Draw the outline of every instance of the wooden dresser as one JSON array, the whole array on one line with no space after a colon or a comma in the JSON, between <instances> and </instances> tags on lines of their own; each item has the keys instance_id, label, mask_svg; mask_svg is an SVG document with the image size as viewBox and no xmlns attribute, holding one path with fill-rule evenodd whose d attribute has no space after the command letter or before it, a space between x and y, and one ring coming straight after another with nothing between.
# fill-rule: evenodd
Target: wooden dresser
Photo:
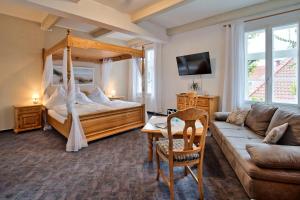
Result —
<instances>
[{"instance_id":1,"label":"wooden dresser","mask_svg":"<svg viewBox=\"0 0 300 200\"><path fill-rule=\"evenodd\" d=\"M194 107L208 111L209 119L210 120L214 113L218 111L219 99L219 97L217 96L209 96L195 95L192 93L179 93L181 94L177 94L177 109L180 110L186 109L192 107Z\"/></svg>"},{"instance_id":2,"label":"wooden dresser","mask_svg":"<svg viewBox=\"0 0 300 200\"><path fill-rule=\"evenodd\" d=\"M14 106L15 118L15 125L14 132L17 133L24 131L41 128L42 126L42 105L38 104L36 105L29 105L23 106L25 105L19 106Z\"/></svg>"}]
</instances>

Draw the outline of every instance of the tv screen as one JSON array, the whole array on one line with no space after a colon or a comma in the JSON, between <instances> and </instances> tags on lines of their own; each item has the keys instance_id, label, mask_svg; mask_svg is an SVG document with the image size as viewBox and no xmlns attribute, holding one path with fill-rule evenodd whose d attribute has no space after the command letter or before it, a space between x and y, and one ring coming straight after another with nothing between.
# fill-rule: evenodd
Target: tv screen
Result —
<instances>
[{"instance_id":1,"label":"tv screen","mask_svg":"<svg viewBox=\"0 0 300 200\"><path fill-rule=\"evenodd\" d=\"M205 53L200 53L182 56L176 57L178 68L179 74L180 76L185 75L207 74L212 74L210 62L209 52L203 52Z\"/></svg>"}]
</instances>

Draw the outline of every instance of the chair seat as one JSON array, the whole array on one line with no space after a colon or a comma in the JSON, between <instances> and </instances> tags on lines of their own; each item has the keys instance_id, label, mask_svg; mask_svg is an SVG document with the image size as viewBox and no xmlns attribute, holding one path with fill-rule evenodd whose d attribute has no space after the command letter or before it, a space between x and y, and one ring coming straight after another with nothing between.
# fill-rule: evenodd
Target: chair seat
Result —
<instances>
[{"instance_id":1,"label":"chair seat","mask_svg":"<svg viewBox=\"0 0 300 200\"><path fill-rule=\"evenodd\" d=\"M174 161L179 162L190 161L195 160L199 158L199 154L197 153L193 153L191 154L186 154L182 155L174 154ZM164 139L164 140L157 141L156 144L158 148L158 150L162 153L167 157L168 157L169 153L169 141L168 139ZM173 150L176 151L182 151L184 148L184 140L182 139L173 139ZM194 144L193 147L196 147Z\"/></svg>"}]
</instances>

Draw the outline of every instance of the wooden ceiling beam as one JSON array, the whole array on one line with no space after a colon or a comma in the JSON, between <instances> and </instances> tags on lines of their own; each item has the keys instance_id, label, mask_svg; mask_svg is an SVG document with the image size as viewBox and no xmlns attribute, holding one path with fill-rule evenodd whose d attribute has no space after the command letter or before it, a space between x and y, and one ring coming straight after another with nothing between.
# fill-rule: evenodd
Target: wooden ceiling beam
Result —
<instances>
[{"instance_id":1,"label":"wooden ceiling beam","mask_svg":"<svg viewBox=\"0 0 300 200\"><path fill-rule=\"evenodd\" d=\"M41 24L41 29L45 31L46 31L50 29L57 23L60 18L60 17L50 14L48 14L44 19Z\"/></svg>"},{"instance_id":2,"label":"wooden ceiling beam","mask_svg":"<svg viewBox=\"0 0 300 200\"><path fill-rule=\"evenodd\" d=\"M111 30L103 28L98 28L89 33L92 37L96 38L107 34L113 32Z\"/></svg>"},{"instance_id":3,"label":"wooden ceiling beam","mask_svg":"<svg viewBox=\"0 0 300 200\"><path fill-rule=\"evenodd\" d=\"M132 22L136 23L149 18L154 15L159 14L177 6L181 5L183 3L188 2L185 0L162 0L158 2L145 7L131 14L131 18Z\"/></svg>"}]
</instances>

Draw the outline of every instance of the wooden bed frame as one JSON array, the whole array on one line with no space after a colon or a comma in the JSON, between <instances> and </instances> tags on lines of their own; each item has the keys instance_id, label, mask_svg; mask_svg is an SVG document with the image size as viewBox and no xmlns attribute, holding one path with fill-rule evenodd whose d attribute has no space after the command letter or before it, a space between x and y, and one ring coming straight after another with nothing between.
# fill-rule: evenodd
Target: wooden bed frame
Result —
<instances>
[{"instance_id":1,"label":"wooden bed frame","mask_svg":"<svg viewBox=\"0 0 300 200\"><path fill-rule=\"evenodd\" d=\"M81 124L88 142L102 138L119 133L144 126L145 122L145 106L141 105L136 107L126 108L115 110L89 114L80 116ZM71 126L72 116L69 114L67 118L63 124L58 121L47 113L47 122L53 127L60 133L67 138L68 138Z\"/></svg>"},{"instance_id":2,"label":"wooden bed frame","mask_svg":"<svg viewBox=\"0 0 300 200\"><path fill-rule=\"evenodd\" d=\"M62 53L64 48L67 48L67 73L68 81L70 80L71 66L72 60L98 63L102 63L104 58L108 58L113 61L117 61L135 57L142 59L142 101L144 102L145 96L144 87L145 83L144 74L144 48L141 50L120 46L105 43L76 37L70 35L70 31L68 30L67 36L61 41L52 47L46 50L43 49L43 59L44 63L47 56L51 54L53 59L62 59ZM112 135L132 129L144 126L145 122L145 105L143 104L140 106L134 107L102 112L89 114L80 116L80 121L88 142ZM49 115L46 108L47 122L66 138L68 138L72 122L72 117L70 112L67 118L63 124ZM74 53L72 56L71 52L71 48Z\"/></svg>"}]
</instances>

